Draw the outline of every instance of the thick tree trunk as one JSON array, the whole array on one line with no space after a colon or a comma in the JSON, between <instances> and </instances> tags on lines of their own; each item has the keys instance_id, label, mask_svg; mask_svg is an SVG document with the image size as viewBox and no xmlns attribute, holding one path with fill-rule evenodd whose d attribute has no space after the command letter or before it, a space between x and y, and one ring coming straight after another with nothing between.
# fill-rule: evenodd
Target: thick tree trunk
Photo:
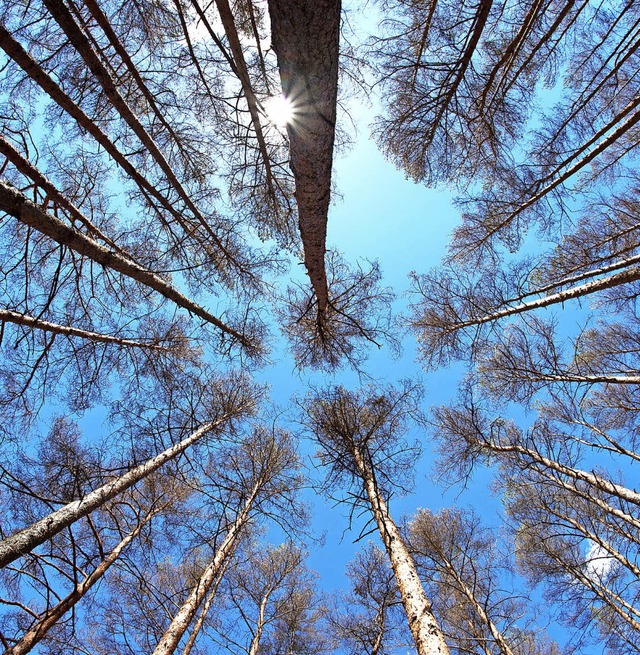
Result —
<instances>
[{"instance_id":1,"label":"thick tree trunk","mask_svg":"<svg viewBox=\"0 0 640 655\"><path fill-rule=\"evenodd\" d=\"M24 655L30 651L65 614L76 605L92 586L98 582L127 546L140 532L146 523L163 508L158 508L148 513L132 531L107 555L90 575L76 585L75 589L55 606L46 612L42 618L14 645L5 651L3 655Z\"/></svg>"},{"instance_id":2,"label":"thick tree trunk","mask_svg":"<svg viewBox=\"0 0 640 655\"><path fill-rule=\"evenodd\" d=\"M243 507L230 527L224 540L216 552L214 557L206 568L185 602L176 614L155 649L153 655L173 655L179 643L196 613L222 569L235 550L240 534L248 519L255 499L262 483L260 479L255 485Z\"/></svg>"},{"instance_id":3,"label":"thick tree trunk","mask_svg":"<svg viewBox=\"0 0 640 655\"><path fill-rule=\"evenodd\" d=\"M0 181L0 209L13 216L21 222L49 237L55 241L102 265L110 268L154 290L184 309L210 323L239 342L246 347L252 347L251 342L243 335L225 324L206 310L188 298L153 272L143 267L121 254L112 252L86 235L79 232L45 211L12 186Z\"/></svg>"},{"instance_id":4,"label":"thick tree trunk","mask_svg":"<svg viewBox=\"0 0 640 655\"><path fill-rule=\"evenodd\" d=\"M325 264L326 239L336 118L340 16L341 0L269 0L273 47L276 53L284 95L292 102L296 117L287 127L290 143L290 162L295 181L300 231L304 252L304 263L315 294L319 316L325 312L329 301L329 295Z\"/></svg>"},{"instance_id":5,"label":"thick tree trunk","mask_svg":"<svg viewBox=\"0 0 640 655\"><path fill-rule=\"evenodd\" d=\"M354 460L363 483L382 539L391 562L407 617L409 626L414 639L418 655L449 655L449 650L443 635L431 610L431 605L427 598L412 559L377 487L374 476L368 463L358 448L354 446Z\"/></svg>"},{"instance_id":6,"label":"thick tree trunk","mask_svg":"<svg viewBox=\"0 0 640 655\"><path fill-rule=\"evenodd\" d=\"M228 414L222 418L204 425L183 440L142 464L88 494L84 498L71 502L28 527L0 541L0 568L5 566L57 534L79 519L87 515L108 501L131 487L177 456L206 435L229 419L232 415Z\"/></svg>"}]
</instances>

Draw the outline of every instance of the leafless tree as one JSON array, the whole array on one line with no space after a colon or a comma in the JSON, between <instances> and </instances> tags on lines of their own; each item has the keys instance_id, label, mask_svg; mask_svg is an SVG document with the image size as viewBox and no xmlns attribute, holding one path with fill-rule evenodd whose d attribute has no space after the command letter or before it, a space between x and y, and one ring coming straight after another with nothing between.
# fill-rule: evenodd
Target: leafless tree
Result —
<instances>
[{"instance_id":1,"label":"leafless tree","mask_svg":"<svg viewBox=\"0 0 640 655\"><path fill-rule=\"evenodd\" d=\"M387 502L392 491L402 489L397 480L404 478L413 465L417 454L416 445L411 445L402 437L411 419L419 416L416 404L420 388L406 382L398 389L391 388L381 389L371 388L352 393L341 387L328 388L312 395L305 400L305 424L311 435L320 447L319 457L322 464L328 467L327 484L329 488L339 485L347 488L347 501L355 508L372 512L395 575L407 619L418 653L423 654L449 653L448 648L416 571L415 565L400 533L389 512Z\"/></svg>"}]
</instances>

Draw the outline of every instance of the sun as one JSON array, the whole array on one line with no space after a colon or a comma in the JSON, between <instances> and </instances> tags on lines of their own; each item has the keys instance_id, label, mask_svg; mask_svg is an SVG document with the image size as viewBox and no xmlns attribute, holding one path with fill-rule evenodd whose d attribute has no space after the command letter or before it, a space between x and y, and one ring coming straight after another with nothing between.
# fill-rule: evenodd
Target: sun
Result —
<instances>
[{"instance_id":1,"label":"sun","mask_svg":"<svg viewBox=\"0 0 640 655\"><path fill-rule=\"evenodd\" d=\"M270 98L264 102L264 109L268 120L274 125L281 128L285 127L293 121L295 113L294 107L291 100L282 95L278 95Z\"/></svg>"}]
</instances>

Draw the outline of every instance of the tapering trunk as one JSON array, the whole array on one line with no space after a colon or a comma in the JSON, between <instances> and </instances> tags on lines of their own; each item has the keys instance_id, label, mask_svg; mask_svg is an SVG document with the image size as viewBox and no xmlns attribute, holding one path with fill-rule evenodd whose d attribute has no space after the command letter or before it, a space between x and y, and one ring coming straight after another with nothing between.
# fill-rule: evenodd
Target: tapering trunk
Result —
<instances>
[{"instance_id":1,"label":"tapering trunk","mask_svg":"<svg viewBox=\"0 0 640 655\"><path fill-rule=\"evenodd\" d=\"M122 250L78 209L71 201L58 190L53 183L49 180L18 151L6 140L0 134L0 152L15 166L17 170L31 180L47 194L48 198L68 213L71 221L76 221L83 225L92 235L98 238L114 250L123 254Z\"/></svg>"},{"instance_id":2,"label":"tapering trunk","mask_svg":"<svg viewBox=\"0 0 640 655\"><path fill-rule=\"evenodd\" d=\"M319 317L324 313L329 302L329 293L325 265L327 223L331 186L331 175L335 134L338 70L339 37L341 0L269 0L273 47L276 53L284 95L292 102L296 117L287 127L290 143L290 163L295 181L300 231L304 253L304 263L316 298Z\"/></svg>"},{"instance_id":3,"label":"tapering trunk","mask_svg":"<svg viewBox=\"0 0 640 655\"><path fill-rule=\"evenodd\" d=\"M173 348L157 343L147 343L105 334L98 333L69 326L57 324L13 311L0 309L0 323L11 323L37 329L54 334L61 335L69 337L72 336L96 342L121 346L147 349L164 352L170 352Z\"/></svg>"},{"instance_id":4,"label":"tapering trunk","mask_svg":"<svg viewBox=\"0 0 640 655\"><path fill-rule=\"evenodd\" d=\"M251 342L243 335L221 321L199 305L188 298L153 272L143 267L121 254L112 252L88 236L70 227L57 218L49 214L12 186L0 181L0 209L23 223L67 247L148 287L156 291L176 304L215 326L241 343L244 347L252 347Z\"/></svg>"},{"instance_id":5,"label":"tapering trunk","mask_svg":"<svg viewBox=\"0 0 640 655\"><path fill-rule=\"evenodd\" d=\"M96 141L137 185L144 195L154 199L162 206L191 238L198 238L194 231L194 225L185 218L182 211L178 210L170 200L165 196L135 168L97 124L86 115L83 111L21 46L6 29L1 23L0 25L0 46L11 59L35 82L39 85L44 92L77 122L80 127L88 132Z\"/></svg>"},{"instance_id":6,"label":"tapering trunk","mask_svg":"<svg viewBox=\"0 0 640 655\"><path fill-rule=\"evenodd\" d=\"M489 441L479 440L477 444L483 446L492 451L498 453L519 455L539 464L546 468L557 472L570 478L584 482L607 494L612 495L630 503L640 506L640 494L625 487L614 483L599 475L564 465L552 459L545 457L535 450L515 444L502 446Z\"/></svg>"},{"instance_id":7,"label":"tapering trunk","mask_svg":"<svg viewBox=\"0 0 640 655\"><path fill-rule=\"evenodd\" d=\"M388 511L386 504L379 491L371 468L358 447L354 446L354 460L363 483L383 542L389 557L396 579L410 629L419 655L449 655L449 650L436 619L431 610L431 605L427 598L417 572L412 558L402 539L400 534Z\"/></svg>"},{"instance_id":8,"label":"tapering trunk","mask_svg":"<svg viewBox=\"0 0 640 655\"><path fill-rule=\"evenodd\" d=\"M227 559L223 564L215 580L210 589L200 612L183 650L182 655L189 655L202 628L216 594L217 590L226 570L229 560Z\"/></svg>"},{"instance_id":9,"label":"tapering trunk","mask_svg":"<svg viewBox=\"0 0 640 655\"><path fill-rule=\"evenodd\" d=\"M46 636L47 632L70 610L76 605L89 590L93 586L101 579L110 567L119 557L128 544L135 539L147 522L163 508L158 508L148 513L136 527L136 528L123 538L119 544L103 559L90 575L76 585L75 589L55 606L46 612L38 622L26 632L24 636L14 645L5 651L3 655L24 655Z\"/></svg>"},{"instance_id":10,"label":"tapering trunk","mask_svg":"<svg viewBox=\"0 0 640 655\"><path fill-rule=\"evenodd\" d=\"M231 525L222 543L216 552L214 557L204 571L185 602L176 614L155 649L153 655L173 655L186 630L219 574L222 568L233 554L241 532L249 517L253 504L262 482L258 481L253 488L249 497Z\"/></svg>"},{"instance_id":11,"label":"tapering trunk","mask_svg":"<svg viewBox=\"0 0 640 655\"><path fill-rule=\"evenodd\" d=\"M91 492L81 499L71 502L28 527L0 541L0 568L5 566L57 534L65 528L98 508L108 501L131 487L183 452L231 417L228 413L222 418L204 425L180 442L174 445L142 464Z\"/></svg>"},{"instance_id":12,"label":"tapering trunk","mask_svg":"<svg viewBox=\"0 0 640 655\"><path fill-rule=\"evenodd\" d=\"M580 298L593 293L640 280L640 266L631 266L626 269L612 275L598 279L551 294L545 296L539 299L519 304L515 306L496 310L485 315L451 324L448 328L448 332L454 332L458 330L491 322L528 311L566 302L573 299ZM415 322L416 327L420 327L421 320Z\"/></svg>"},{"instance_id":13,"label":"tapering trunk","mask_svg":"<svg viewBox=\"0 0 640 655\"><path fill-rule=\"evenodd\" d=\"M478 601L473 591L462 578L451 562L445 558L443 552L438 552L437 556L444 565L447 572L455 581L459 589L469 602L480 620L486 627L503 655L515 655L504 636L487 613L484 606Z\"/></svg>"}]
</instances>

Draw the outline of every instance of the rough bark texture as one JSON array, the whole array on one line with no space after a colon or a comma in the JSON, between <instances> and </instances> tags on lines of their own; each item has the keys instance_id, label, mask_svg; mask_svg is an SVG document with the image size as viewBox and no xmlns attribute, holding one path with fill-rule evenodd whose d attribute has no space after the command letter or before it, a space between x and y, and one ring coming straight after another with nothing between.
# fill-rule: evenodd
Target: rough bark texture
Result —
<instances>
[{"instance_id":1,"label":"rough bark texture","mask_svg":"<svg viewBox=\"0 0 640 655\"><path fill-rule=\"evenodd\" d=\"M354 446L354 460L364 484L380 534L388 554L397 582L403 605L405 609L410 629L414 639L418 655L449 655L449 650L436 619L431 611L431 605L427 598L416 570L414 562L403 541L397 527L389 514L387 506L378 489L372 471L359 449Z\"/></svg>"},{"instance_id":2,"label":"rough bark texture","mask_svg":"<svg viewBox=\"0 0 640 655\"><path fill-rule=\"evenodd\" d=\"M112 252L89 237L68 226L58 219L45 211L12 186L0 181L0 210L14 217L24 224L29 226L56 241L104 266L111 268L153 289L182 308L212 324L241 343L244 347L251 347L251 342L243 335L225 324L199 305L192 301L157 275L118 253Z\"/></svg>"},{"instance_id":3,"label":"rough bark texture","mask_svg":"<svg viewBox=\"0 0 640 655\"><path fill-rule=\"evenodd\" d=\"M206 424L183 440L142 464L88 494L84 498L71 502L28 527L0 541L0 569L52 537L77 520L87 515L108 501L131 487L174 458L230 417L226 416L216 421Z\"/></svg>"},{"instance_id":4,"label":"rough bark texture","mask_svg":"<svg viewBox=\"0 0 640 655\"><path fill-rule=\"evenodd\" d=\"M329 302L329 296L324 257L326 248L327 219L330 197L331 175L336 117L340 15L341 0L317 0L302 2L298 0L269 0L273 47L276 53L284 95L292 102L296 113L295 119L287 126L290 143L290 164L294 176L299 217L299 226L304 252L304 262L316 297L319 315L324 312Z\"/></svg>"}]
</instances>

